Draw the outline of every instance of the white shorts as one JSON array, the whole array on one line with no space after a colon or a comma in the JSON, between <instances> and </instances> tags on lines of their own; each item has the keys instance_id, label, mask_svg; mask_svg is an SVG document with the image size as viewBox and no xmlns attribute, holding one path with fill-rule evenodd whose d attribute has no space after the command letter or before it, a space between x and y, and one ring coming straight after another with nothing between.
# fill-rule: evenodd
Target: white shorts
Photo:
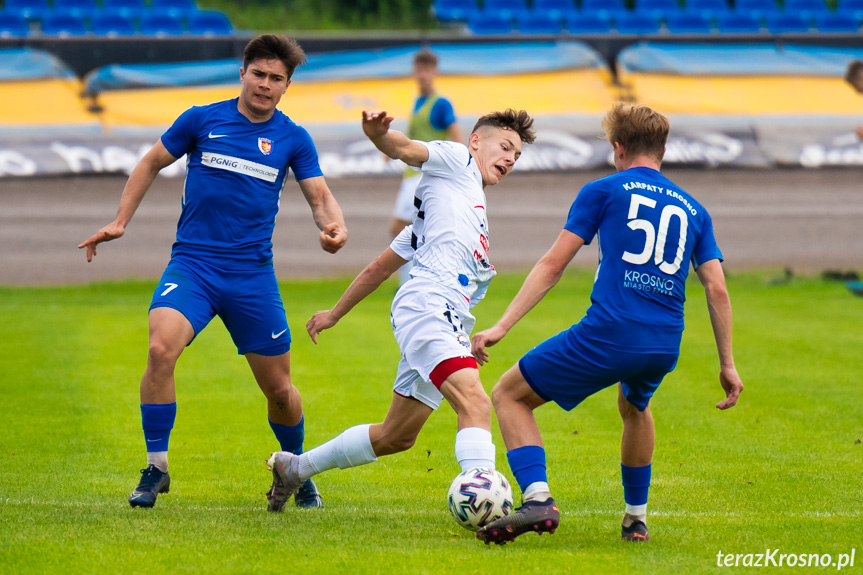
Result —
<instances>
[{"instance_id":1,"label":"white shorts","mask_svg":"<svg viewBox=\"0 0 863 575\"><path fill-rule=\"evenodd\" d=\"M430 373L444 360L460 357L471 357L470 336L475 320L464 297L457 292L424 279L414 278L405 283L398 291L392 303L391 318L394 335L401 351L401 357L393 389L400 395L414 398L436 410L443 399L442 395L430 380Z\"/></svg>"},{"instance_id":2,"label":"white shorts","mask_svg":"<svg viewBox=\"0 0 863 575\"><path fill-rule=\"evenodd\" d=\"M415 176L402 179L394 208L392 214L394 218L410 222L416 209L414 202L416 190L422 175L422 172L417 172Z\"/></svg>"}]
</instances>

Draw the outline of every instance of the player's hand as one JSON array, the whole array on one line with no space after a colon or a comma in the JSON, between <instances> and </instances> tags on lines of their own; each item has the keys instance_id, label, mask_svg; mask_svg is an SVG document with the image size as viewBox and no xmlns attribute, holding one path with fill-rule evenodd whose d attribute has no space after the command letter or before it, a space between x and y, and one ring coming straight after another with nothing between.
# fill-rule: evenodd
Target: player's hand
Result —
<instances>
[{"instance_id":1,"label":"player's hand","mask_svg":"<svg viewBox=\"0 0 863 575\"><path fill-rule=\"evenodd\" d=\"M736 405L738 399L743 389L743 385L736 368L723 368L720 372L720 383L726 394L726 399L716 404L716 407L721 410L727 409Z\"/></svg>"},{"instance_id":2,"label":"player's hand","mask_svg":"<svg viewBox=\"0 0 863 575\"><path fill-rule=\"evenodd\" d=\"M362 127L365 134L368 138L373 139L379 138L383 136L388 132L390 125L394 119L392 116L388 116L385 111L367 111L363 111Z\"/></svg>"},{"instance_id":3,"label":"player's hand","mask_svg":"<svg viewBox=\"0 0 863 575\"><path fill-rule=\"evenodd\" d=\"M326 329L328 329L336 325L339 320L335 318L330 310L323 310L315 313L307 323L306 328L314 344L317 344L317 335Z\"/></svg>"},{"instance_id":4,"label":"player's hand","mask_svg":"<svg viewBox=\"0 0 863 575\"><path fill-rule=\"evenodd\" d=\"M78 246L79 249L86 248L86 259L90 263L97 252L96 246L100 243L110 241L118 238L124 235L125 228L115 222L113 222L102 228L95 234Z\"/></svg>"},{"instance_id":5,"label":"player's hand","mask_svg":"<svg viewBox=\"0 0 863 575\"><path fill-rule=\"evenodd\" d=\"M346 227L339 223L335 222L326 225L320 233L320 243L322 248L329 253L336 253L340 248L344 246L347 240L348 234Z\"/></svg>"},{"instance_id":6,"label":"player's hand","mask_svg":"<svg viewBox=\"0 0 863 575\"><path fill-rule=\"evenodd\" d=\"M506 336L507 330L502 327L496 325L478 333L472 337L472 353L477 362L481 366L489 361L489 356L486 347L490 347L496 344Z\"/></svg>"},{"instance_id":7,"label":"player's hand","mask_svg":"<svg viewBox=\"0 0 863 575\"><path fill-rule=\"evenodd\" d=\"M858 140L863 141L863 125L857 127L856 132L856 133Z\"/></svg>"}]
</instances>

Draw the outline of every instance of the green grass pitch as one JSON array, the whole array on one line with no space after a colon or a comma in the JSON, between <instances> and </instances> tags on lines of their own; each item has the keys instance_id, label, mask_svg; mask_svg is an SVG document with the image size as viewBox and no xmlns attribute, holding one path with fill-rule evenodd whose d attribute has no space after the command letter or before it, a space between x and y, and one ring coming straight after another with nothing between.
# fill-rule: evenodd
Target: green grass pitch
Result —
<instances>
[{"instance_id":1,"label":"green grass pitch","mask_svg":"<svg viewBox=\"0 0 863 575\"><path fill-rule=\"evenodd\" d=\"M723 396L717 379L718 365L702 290L691 280L681 361L653 399L657 444L648 512L652 541L642 546L618 541L623 504L619 473L620 424L613 387L595 396L568 414L550 404L536 412L547 447L550 484L562 511L562 526L553 536L526 535L510 545L485 547L449 518L444 494L458 469L453 453L455 416L446 405L434 414L412 450L351 471L334 470L316 478L328 506L322 511L301 511L290 506L284 514L266 514L264 494L270 482L264 459L277 447L267 424L264 399L220 321L216 319L181 358L177 369L178 417L170 448L172 488L151 510L131 509L126 501L145 459L137 392L147 346L146 312L153 282L100 283L87 286L47 288L0 288L0 396L3 408L0 441L0 571L7 573L625 573L685 573L729 571L717 566L717 553L755 554L778 548L780 553L837 555L857 549L853 573L863 565L860 504L863 499L863 300L850 295L842 285L808 277L774 285L769 271L729 277L734 312L736 361L746 387L738 406L724 413L713 407ZM354 424L380 421L388 407L398 354L389 326L389 304L396 285L387 284L312 345L303 329L312 312L332 306L349 280L283 282L282 290L293 334L293 377L305 400L307 447L315 446ZM593 272L572 269L549 295L492 353L492 363L480 371L487 390L530 347L580 318L587 305ZM523 275L504 275L496 279L485 302L475 309L478 330L494 322L519 287ZM511 478L495 422L498 468Z\"/></svg>"}]
</instances>

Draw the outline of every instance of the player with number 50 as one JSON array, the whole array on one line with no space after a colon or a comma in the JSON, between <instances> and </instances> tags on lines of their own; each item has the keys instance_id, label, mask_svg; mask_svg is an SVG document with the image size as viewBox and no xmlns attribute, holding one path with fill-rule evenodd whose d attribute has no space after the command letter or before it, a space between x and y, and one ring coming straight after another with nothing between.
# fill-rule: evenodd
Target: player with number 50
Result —
<instances>
[{"instance_id":1,"label":"player with number 50","mask_svg":"<svg viewBox=\"0 0 863 575\"><path fill-rule=\"evenodd\" d=\"M715 406L723 410L734 406L743 386L734 364L731 341L731 308L711 219L702 205L659 172L670 127L667 118L647 107L618 104L602 120L607 139L612 145L617 173L585 185L578 194L556 243L537 263L497 324L473 336L472 351L481 365L490 359L486 348L495 344L554 286L581 246L599 238L600 256L589 308L583 320L530 350L495 386L492 397L511 467L525 498L522 508L483 527L476 535L485 542L503 543L527 532L553 532L561 519L547 482L545 452L533 410L551 400L569 411L590 395L618 383L618 408L623 421L621 468L625 507L621 538L630 541L647 541L646 508L654 444L654 426L648 403L662 380L676 366L684 324L685 285L690 261L704 286L720 361L720 382L727 397Z\"/></svg>"}]
</instances>

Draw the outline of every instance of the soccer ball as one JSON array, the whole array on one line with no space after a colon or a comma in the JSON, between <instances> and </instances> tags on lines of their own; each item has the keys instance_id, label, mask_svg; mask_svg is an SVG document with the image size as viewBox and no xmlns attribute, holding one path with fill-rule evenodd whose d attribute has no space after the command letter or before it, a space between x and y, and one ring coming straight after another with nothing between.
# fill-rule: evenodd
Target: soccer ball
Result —
<instances>
[{"instance_id":1,"label":"soccer ball","mask_svg":"<svg viewBox=\"0 0 863 575\"><path fill-rule=\"evenodd\" d=\"M448 498L448 504L451 514L457 523L463 527L472 531L476 531L487 523L511 513L513 509L513 497L511 488L506 478L495 470L480 468L473 468L459 474L453 481L449 489Z\"/></svg>"}]
</instances>

